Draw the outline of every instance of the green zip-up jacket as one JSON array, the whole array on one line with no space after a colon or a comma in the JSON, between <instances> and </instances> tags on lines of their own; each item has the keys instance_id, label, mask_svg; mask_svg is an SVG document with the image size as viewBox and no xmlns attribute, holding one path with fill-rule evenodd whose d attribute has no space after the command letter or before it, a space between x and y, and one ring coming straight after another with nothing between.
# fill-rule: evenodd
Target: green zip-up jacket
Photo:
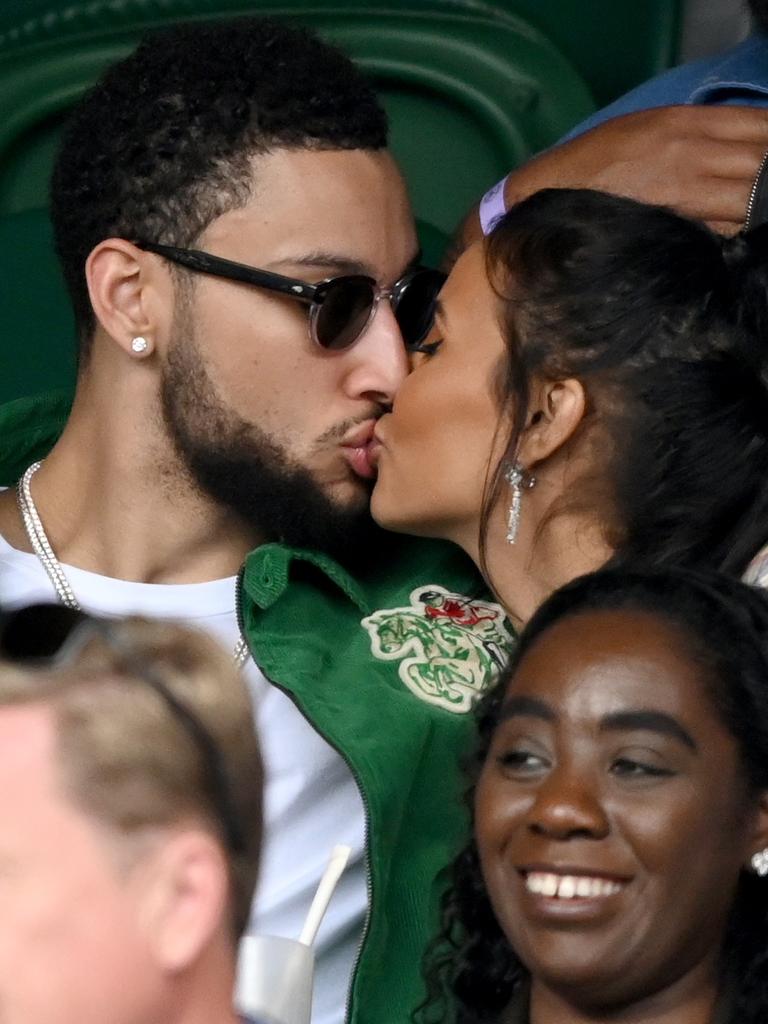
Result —
<instances>
[{"instance_id":1,"label":"green zip-up jacket","mask_svg":"<svg viewBox=\"0 0 768 1024\"><path fill-rule=\"evenodd\" d=\"M424 996L420 959L437 926L439 899L445 883L445 869L467 838L467 818L463 803L461 756L471 748L474 729L470 709L476 697L494 679L511 639L500 607L479 596L479 582L471 564L451 546L382 534L382 547L362 577L354 578L325 555L268 543L249 554L243 569L238 597L241 623L255 661L272 682L287 692L310 722L345 758L362 792L367 818L369 912L350 992L347 1019L354 1024L408 1024L411 1012ZM69 407L68 395L16 401L0 409L0 484L12 485L31 462L46 455L62 430Z\"/></svg>"}]
</instances>

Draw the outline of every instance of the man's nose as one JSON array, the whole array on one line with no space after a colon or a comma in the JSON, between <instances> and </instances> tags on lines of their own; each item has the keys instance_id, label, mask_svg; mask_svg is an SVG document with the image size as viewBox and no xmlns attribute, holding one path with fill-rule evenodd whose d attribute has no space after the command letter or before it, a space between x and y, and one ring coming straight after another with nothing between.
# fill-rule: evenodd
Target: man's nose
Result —
<instances>
[{"instance_id":1,"label":"man's nose","mask_svg":"<svg viewBox=\"0 0 768 1024\"><path fill-rule=\"evenodd\" d=\"M390 405L397 391L409 371L408 355L400 329L388 298L382 297L372 319L365 332L350 352L350 362L345 384L347 392L352 398L364 397L383 405Z\"/></svg>"}]
</instances>

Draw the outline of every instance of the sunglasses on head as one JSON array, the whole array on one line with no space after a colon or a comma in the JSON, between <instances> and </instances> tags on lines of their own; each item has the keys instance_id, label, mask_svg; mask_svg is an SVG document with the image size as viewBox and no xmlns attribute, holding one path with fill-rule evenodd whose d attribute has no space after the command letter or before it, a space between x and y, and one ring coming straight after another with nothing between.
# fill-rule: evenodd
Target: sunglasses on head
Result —
<instances>
[{"instance_id":1,"label":"sunglasses on head","mask_svg":"<svg viewBox=\"0 0 768 1024\"><path fill-rule=\"evenodd\" d=\"M378 286L374 279L365 275L342 275L313 284L228 260L205 252L146 242L136 242L138 248L158 255L189 270L235 281L283 294L310 307L310 334L314 342L326 350L339 351L349 348L362 336L372 320L382 299L388 299L407 347L411 348L419 344L427 334L433 322L435 300L447 276L430 268L416 267L406 273L390 288L385 289Z\"/></svg>"},{"instance_id":2,"label":"sunglasses on head","mask_svg":"<svg viewBox=\"0 0 768 1024\"><path fill-rule=\"evenodd\" d=\"M245 838L236 813L222 753L217 743L201 720L173 691L141 650L137 650L119 623L90 616L80 611L56 604L38 604L0 615L0 660L26 668L76 668L78 656L92 639L97 639L104 643L115 657L120 674L145 683L158 695L198 749L203 762L211 805L215 810L228 847L235 854L246 850Z\"/></svg>"}]
</instances>

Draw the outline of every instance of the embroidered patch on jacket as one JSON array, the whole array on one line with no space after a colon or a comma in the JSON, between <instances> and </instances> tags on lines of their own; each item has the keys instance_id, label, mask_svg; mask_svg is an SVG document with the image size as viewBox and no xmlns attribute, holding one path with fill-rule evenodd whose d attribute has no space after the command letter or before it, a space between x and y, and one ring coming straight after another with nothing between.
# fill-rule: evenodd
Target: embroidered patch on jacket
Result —
<instances>
[{"instance_id":1,"label":"embroidered patch on jacket","mask_svg":"<svg viewBox=\"0 0 768 1024\"><path fill-rule=\"evenodd\" d=\"M506 659L513 637L506 624L504 611L498 604L469 598L449 591L438 585L424 585L411 591L409 606L379 610L361 621L370 636L372 653L381 660L400 661L399 676L403 683L422 700L456 713L467 713L485 689L493 683Z\"/></svg>"}]
</instances>

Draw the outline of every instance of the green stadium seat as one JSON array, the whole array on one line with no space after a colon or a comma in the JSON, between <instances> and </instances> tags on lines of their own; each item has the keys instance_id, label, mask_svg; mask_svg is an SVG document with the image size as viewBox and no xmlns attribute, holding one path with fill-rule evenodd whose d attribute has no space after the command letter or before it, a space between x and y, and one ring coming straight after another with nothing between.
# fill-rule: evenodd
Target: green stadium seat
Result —
<instances>
[{"instance_id":1,"label":"green stadium seat","mask_svg":"<svg viewBox=\"0 0 768 1024\"><path fill-rule=\"evenodd\" d=\"M20 396L73 384L75 375L75 353L73 320L64 284L53 249L50 224L45 210L28 210L0 218L0 321L2 325L0 336L0 404Z\"/></svg>"},{"instance_id":2,"label":"green stadium seat","mask_svg":"<svg viewBox=\"0 0 768 1024\"><path fill-rule=\"evenodd\" d=\"M619 0L493 0L491 6L527 20L542 33L571 61L590 87L598 106L602 107L640 83L678 62L682 27L684 0L642 0L638 3Z\"/></svg>"}]
</instances>

